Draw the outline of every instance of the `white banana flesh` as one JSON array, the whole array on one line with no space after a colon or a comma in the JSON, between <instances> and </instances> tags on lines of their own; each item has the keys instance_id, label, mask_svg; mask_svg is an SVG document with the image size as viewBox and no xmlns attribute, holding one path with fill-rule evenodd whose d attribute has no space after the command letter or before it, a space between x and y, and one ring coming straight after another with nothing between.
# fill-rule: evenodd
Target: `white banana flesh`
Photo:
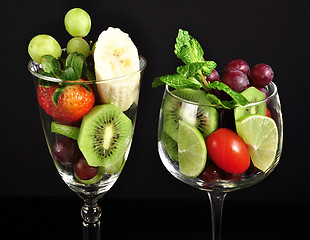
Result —
<instances>
[{"instance_id":1,"label":"white banana flesh","mask_svg":"<svg viewBox=\"0 0 310 240\"><path fill-rule=\"evenodd\" d=\"M125 33L118 28L109 27L108 29L102 32L99 36L94 53L95 72L96 76L98 93L101 103L110 103L114 104L123 111L126 111L133 103L138 101L139 92L140 76L139 70L140 66L138 51L134 44L127 33ZM116 80L111 80L111 79L119 78Z\"/></svg>"}]
</instances>

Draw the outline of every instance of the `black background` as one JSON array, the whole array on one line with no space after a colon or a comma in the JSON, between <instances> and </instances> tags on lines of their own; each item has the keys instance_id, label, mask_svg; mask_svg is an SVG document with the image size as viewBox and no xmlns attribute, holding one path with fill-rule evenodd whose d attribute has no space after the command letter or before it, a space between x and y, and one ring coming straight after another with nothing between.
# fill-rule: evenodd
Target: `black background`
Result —
<instances>
[{"instance_id":1,"label":"black background","mask_svg":"<svg viewBox=\"0 0 310 240\"><path fill-rule=\"evenodd\" d=\"M275 73L274 81L278 86L284 118L284 143L282 156L279 165L271 175L259 184L247 189L231 193L227 198L236 201L246 201L269 202L301 206L307 202L309 158L309 115L308 111L309 87L309 31L310 27L307 1L262 0L258 1L245 0L189 1L160 0L156 1L122 1L118 0L108 1L37 1L33 2L23 1L5 0L1 8L1 54L1 152L0 179L1 185L0 198L26 199L33 198L77 198L73 192L63 183L54 166L48 151L41 126L32 78L27 69L27 64L30 59L27 52L27 46L32 37L38 34L50 34L64 47L70 38L63 25L63 19L67 11L74 7L81 7L88 12L92 20L92 29L86 40L96 41L99 34L110 26L117 27L128 33L148 63L143 79L135 134L129 158L119 179L104 198L108 200L174 200L207 200L206 194L176 180L164 167L160 160L157 150L157 123L163 88L152 89L151 84L154 77L164 74L173 73L180 62L173 53L175 40L179 28L185 29L200 42L205 52L205 59L217 61L219 69L232 59L241 58L247 61L251 67L262 61L272 66Z\"/></svg>"}]
</instances>

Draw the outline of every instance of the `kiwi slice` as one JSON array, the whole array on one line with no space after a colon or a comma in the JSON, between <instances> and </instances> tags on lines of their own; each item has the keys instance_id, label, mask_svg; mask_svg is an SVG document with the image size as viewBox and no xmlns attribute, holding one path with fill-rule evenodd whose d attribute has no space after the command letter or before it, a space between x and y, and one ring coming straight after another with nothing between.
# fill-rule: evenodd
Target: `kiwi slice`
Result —
<instances>
[{"instance_id":1,"label":"kiwi slice","mask_svg":"<svg viewBox=\"0 0 310 240\"><path fill-rule=\"evenodd\" d=\"M52 122L51 125L51 132L60 134L71 138L75 140L79 139L78 138L80 129L77 127L70 126L68 125L64 125L56 122Z\"/></svg>"},{"instance_id":2,"label":"kiwi slice","mask_svg":"<svg viewBox=\"0 0 310 240\"><path fill-rule=\"evenodd\" d=\"M162 131L161 136L161 140L166 150L168 155L172 161L178 161L178 147L177 142L172 139L165 131Z\"/></svg>"},{"instance_id":3,"label":"kiwi slice","mask_svg":"<svg viewBox=\"0 0 310 240\"><path fill-rule=\"evenodd\" d=\"M256 104L252 106L243 107L243 106L236 107L234 110L235 121L236 121L247 115L253 114L257 114L266 116L267 112L266 103L265 101L258 104ZM264 100L266 97L265 93L261 92L261 91L254 87L250 87L240 93L248 100L249 103L253 103Z\"/></svg>"},{"instance_id":4,"label":"kiwi slice","mask_svg":"<svg viewBox=\"0 0 310 240\"><path fill-rule=\"evenodd\" d=\"M106 172L113 173L117 172L121 167L124 160L124 155L128 147L131 140L132 130L132 122L122 111L112 104L96 105L91 111L84 116L81 124L79 137L78 138L78 145L87 162L91 166L97 166L104 167Z\"/></svg>"},{"instance_id":5,"label":"kiwi slice","mask_svg":"<svg viewBox=\"0 0 310 240\"><path fill-rule=\"evenodd\" d=\"M202 134L205 139L214 131L218 128L218 112L214 107L210 107L201 105L196 105L173 97L168 95L164 104L163 113L163 129L173 140L177 142L178 136L179 120L182 120L196 127ZM172 91L173 94L183 99L200 104L208 105L210 102L205 91L201 90L185 89L178 89Z\"/></svg>"}]
</instances>

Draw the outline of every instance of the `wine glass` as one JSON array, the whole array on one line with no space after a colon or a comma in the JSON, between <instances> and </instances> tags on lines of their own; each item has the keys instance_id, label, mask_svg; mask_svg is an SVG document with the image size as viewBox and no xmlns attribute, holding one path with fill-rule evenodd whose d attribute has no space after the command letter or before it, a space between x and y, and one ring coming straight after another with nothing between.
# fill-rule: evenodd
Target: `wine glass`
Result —
<instances>
[{"instance_id":1,"label":"wine glass","mask_svg":"<svg viewBox=\"0 0 310 240\"><path fill-rule=\"evenodd\" d=\"M278 163L282 150L283 128L281 109L277 88L275 84L272 82L265 87L268 92L268 96L265 100L251 103L243 107L234 107L237 109L224 109L214 105L197 103L198 94L192 94L173 89L166 85L160 111L158 130L158 151L163 164L172 175L183 182L191 186L207 192L211 203L212 233L213 240L221 240L221 223L223 203L225 196L229 192L251 186L261 181L272 172ZM215 164L209 155L209 149L203 151L207 156L205 165L202 165L203 170L191 176L192 165L201 163L193 160L199 152L200 147L194 147L198 144L209 146L206 139L211 138L211 132L214 133L221 129L230 129L238 137L237 133L245 138L246 136L251 140L244 140L247 144L246 146L252 154L249 167L244 172L236 174L228 172L219 167L220 163ZM257 156L253 156L258 151L248 141L256 141L263 138L271 140L262 144L266 147L261 147L260 152ZM226 157L225 151L229 151L223 146L219 145L220 150ZM236 114L246 115L239 120L235 122ZM267 111L267 117L256 113L260 109L266 114ZM203 136L195 141L193 135ZM271 127L265 127L264 123L270 123ZM186 160L186 151L191 152ZM200 122L204 123L206 127L199 126ZM270 136L265 137L265 129ZM203 90L190 90L192 92ZM191 101L187 99L196 99ZM231 159L223 159L228 161Z\"/></svg>"},{"instance_id":2,"label":"wine glass","mask_svg":"<svg viewBox=\"0 0 310 240\"><path fill-rule=\"evenodd\" d=\"M82 79L74 81L68 81L41 75L42 66L34 61L29 61L28 68L33 77L39 105L39 110L46 141L55 166L63 180L74 192L84 200L84 204L81 210L83 221L83 233L84 239L100 239L100 223L101 209L97 202L113 185L120 175L128 156L132 140L136 119L141 78L146 66L146 59L140 55L140 69L136 72L118 78L106 80L88 81ZM56 89L79 88L87 97L83 101L94 101L91 109L81 120L68 124L70 116L63 117L60 105L60 97L56 108L54 102Z\"/></svg>"}]
</instances>

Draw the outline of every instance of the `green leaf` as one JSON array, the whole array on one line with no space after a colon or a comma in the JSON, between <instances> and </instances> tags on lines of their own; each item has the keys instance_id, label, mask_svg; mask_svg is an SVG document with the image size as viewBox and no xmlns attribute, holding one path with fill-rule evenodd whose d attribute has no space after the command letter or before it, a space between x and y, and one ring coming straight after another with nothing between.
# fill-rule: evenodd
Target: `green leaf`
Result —
<instances>
[{"instance_id":1,"label":"green leaf","mask_svg":"<svg viewBox=\"0 0 310 240\"><path fill-rule=\"evenodd\" d=\"M209 93L208 92L207 97L212 105L216 105L215 106L224 108L228 109L232 109L236 106L236 102L234 100L228 101L221 101L216 95Z\"/></svg>"},{"instance_id":2,"label":"green leaf","mask_svg":"<svg viewBox=\"0 0 310 240\"><path fill-rule=\"evenodd\" d=\"M45 73L50 74L51 74L50 76L58 78L61 76L61 67L59 62L54 56L50 55L44 55L41 61L42 67Z\"/></svg>"},{"instance_id":3,"label":"green leaf","mask_svg":"<svg viewBox=\"0 0 310 240\"><path fill-rule=\"evenodd\" d=\"M85 60L82 54L76 53L78 52L74 52L70 54L69 54L66 60L66 67L72 67L75 73L75 79L69 79L72 80L77 80L81 78L82 76L83 69L85 61Z\"/></svg>"},{"instance_id":4,"label":"green leaf","mask_svg":"<svg viewBox=\"0 0 310 240\"><path fill-rule=\"evenodd\" d=\"M206 61L206 64L202 66L202 71L204 75L208 75L209 76L213 70L214 69L216 68L217 64L213 61Z\"/></svg>"},{"instance_id":5,"label":"green leaf","mask_svg":"<svg viewBox=\"0 0 310 240\"><path fill-rule=\"evenodd\" d=\"M163 83L168 85L176 89L189 88L196 89L200 89L201 87L201 85L199 81L198 81L193 77L189 77L183 76L179 74L174 74L172 75L165 75L155 79L153 83L155 88L155 85L159 86L158 84L162 85L159 81L159 80Z\"/></svg>"},{"instance_id":6,"label":"green leaf","mask_svg":"<svg viewBox=\"0 0 310 240\"><path fill-rule=\"evenodd\" d=\"M52 100L56 107L57 107L59 98L63 92L66 86L59 86L54 93L52 97Z\"/></svg>"},{"instance_id":7,"label":"green leaf","mask_svg":"<svg viewBox=\"0 0 310 240\"><path fill-rule=\"evenodd\" d=\"M66 66L62 73L62 79L65 80L77 80L75 71L74 71L73 67L69 66Z\"/></svg>"},{"instance_id":8,"label":"green leaf","mask_svg":"<svg viewBox=\"0 0 310 240\"><path fill-rule=\"evenodd\" d=\"M179 29L178 35L176 40L175 49L174 51L177 57L181 59L185 64L204 61L203 55L204 55L203 49L197 40L191 36L189 34L186 30Z\"/></svg>"},{"instance_id":9,"label":"green leaf","mask_svg":"<svg viewBox=\"0 0 310 240\"><path fill-rule=\"evenodd\" d=\"M208 88L213 89L218 89L218 90L226 92L236 103L243 106L247 104L248 102L248 100L241 94L231 89L230 87L223 83L218 81L215 81L215 82L208 84Z\"/></svg>"},{"instance_id":10,"label":"green leaf","mask_svg":"<svg viewBox=\"0 0 310 240\"><path fill-rule=\"evenodd\" d=\"M182 75L185 76L189 77L190 76L194 76L204 69L208 69L209 75L216 66L216 63L212 61L204 61L202 62L190 63L183 66L181 66L177 68L177 72Z\"/></svg>"},{"instance_id":11,"label":"green leaf","mask_svg":"<svg viewBox=\"0 0 310 240\"><path fill-rule=\"evenodd\" d=\"M161 77L157 77L153 80L152 84L152 88L155 88L162 85L165 85L165 83L161 81Z\"/></svg>"}]
</instances>

